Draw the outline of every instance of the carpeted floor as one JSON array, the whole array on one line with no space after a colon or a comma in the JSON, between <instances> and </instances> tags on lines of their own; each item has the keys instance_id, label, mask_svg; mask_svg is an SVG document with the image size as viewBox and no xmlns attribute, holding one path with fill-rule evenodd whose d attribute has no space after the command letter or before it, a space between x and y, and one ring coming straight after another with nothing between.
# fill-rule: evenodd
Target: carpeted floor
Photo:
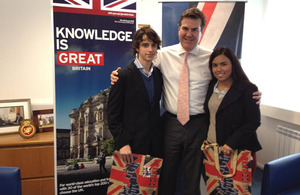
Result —
<instances>
[{"instance_id":1,"label":"carpeted floor","mask_svg":"<svg viewBox=\"0 0 300 195\"><path fill-rule=\"evenodd\" d=\"M262 169L258 168L255 171L253 178L252 194L253 195L260 195L261 188L261 184L263 175L263 173Z\"/></svg>"}]
</instances>

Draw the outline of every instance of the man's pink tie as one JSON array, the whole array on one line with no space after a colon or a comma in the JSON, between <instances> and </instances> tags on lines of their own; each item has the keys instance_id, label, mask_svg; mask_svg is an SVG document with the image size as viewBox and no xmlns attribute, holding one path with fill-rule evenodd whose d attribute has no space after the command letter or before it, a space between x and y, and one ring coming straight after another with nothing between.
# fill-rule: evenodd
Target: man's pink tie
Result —
<instances>
[{"instance_id":1,"label":"man's pink tie","mask_svg":"<svg viewBox=\"0 0 300 195\"><path fill-rule=\"evenodd\" d=\"M184 125L188 122L190 118L189 117L189 72L188 68L187 57L189 54L187 51L184 55L183 63L182 66L180 74L179 84L178 95L177 116L178 121L183 125Z\"/></svg>"}]
</instances>

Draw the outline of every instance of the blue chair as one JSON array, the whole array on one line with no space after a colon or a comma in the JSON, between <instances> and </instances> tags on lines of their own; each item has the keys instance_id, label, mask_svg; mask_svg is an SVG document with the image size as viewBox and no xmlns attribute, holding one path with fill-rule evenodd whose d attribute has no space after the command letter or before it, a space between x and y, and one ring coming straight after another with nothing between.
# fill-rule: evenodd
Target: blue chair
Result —
<instances>
[{"instance_id":1,"label":"blue chair","mask_svg":"<svg viewBox=\"0 0 300 195\"><path fill-rule=\"evenodd\" d=\"M300 153L297 153L280 158L272 161L265 164L263 172L261 195L300 195Z\"/></svg>"},{"instance_id":2,"label":"blue chair","mask_svg":"<svg viewBox=\"0 0 300 195\"><path fill-rule=\"evenodd\" d=\"M21 183L20 168L16 167L4 167L0 166L0 194L3 195L20 195L22 194L21 189Z\"/></svg>"}]
</instances>

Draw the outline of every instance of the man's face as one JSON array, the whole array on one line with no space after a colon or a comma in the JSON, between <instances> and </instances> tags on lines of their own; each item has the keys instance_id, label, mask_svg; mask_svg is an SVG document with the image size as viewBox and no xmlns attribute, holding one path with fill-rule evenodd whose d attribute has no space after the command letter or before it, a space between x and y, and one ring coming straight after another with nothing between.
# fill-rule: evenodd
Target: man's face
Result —
<instances>
[{"instance_id":1,"label":"man's face","mask_svg":"<svg viewBox=\"0 0 300 195\"><path fill-rule=\"evenodd\" d=\"M138 49L137 50L138 54L138 58L141 63L143 64L144 62L147 63L151 63L157 52L158 45L152 41L153 40L148 39L147 35L145 35L143 36L143 40L140 44Z\"/></svg>"},{"instance_id":2,"label":"man's face","mask_svg":"<svg viewBox=\"0 0 300 195\"><path fill-rule=\"evenodd\" d=\"M185 50L189 52L189 51L193 50L198 43L200 39L201 25L201 19L184 18L181 22L181 26L179 28L178 32L179 40L182 46Z\"/></svg>"}]
</instances>

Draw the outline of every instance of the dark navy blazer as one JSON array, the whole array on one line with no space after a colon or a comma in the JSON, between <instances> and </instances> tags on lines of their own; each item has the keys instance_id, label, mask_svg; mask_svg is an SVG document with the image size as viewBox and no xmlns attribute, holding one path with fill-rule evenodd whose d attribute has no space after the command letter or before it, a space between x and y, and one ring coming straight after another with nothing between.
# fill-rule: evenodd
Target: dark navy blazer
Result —
<instances>
[{"instance_id":1,"label":"dark navy blazer","mask_svg":"<svg viewBox=\"0 0 300 195\"><path fill-rule=\"evenodd\" d=\"M111 87L107 108L107 113L109 129L111 132L115 140L116 149L118 150L124 146L129 144L133 153L144 154L160 157L162 156L162 144L163 136L161 119L160 114L160 107L159 103L161 98L163 81L161 73L159 69L155 67L153 71L154 83L154 97L152 102L150 103L149 97L142 76L133 61L129 65L119 71L119 79L117 83Z\"/></svg>"},{"instance_id":2,"label":"dark navy blazer","mask_svg":"<svg viewBox=\"0 0 300 195\"><path fill-rule=\"evenodd\" d=\"M260 110L258 105L256 105L256 100L253 99L252 93L258 90L254 84L250 83L249 84L241 82L233 82L231 87L225 96L220 105L217 111L216 116L216 129L217 143L221 146L225 144L229 146L233 149L246 149L255 152L262 149L257 137L256 131L260 124ZM208 102L213 92L216 81L211 81L207 94L204 106L208 117L209 115Z\"/></svg>"}]
</instances>

